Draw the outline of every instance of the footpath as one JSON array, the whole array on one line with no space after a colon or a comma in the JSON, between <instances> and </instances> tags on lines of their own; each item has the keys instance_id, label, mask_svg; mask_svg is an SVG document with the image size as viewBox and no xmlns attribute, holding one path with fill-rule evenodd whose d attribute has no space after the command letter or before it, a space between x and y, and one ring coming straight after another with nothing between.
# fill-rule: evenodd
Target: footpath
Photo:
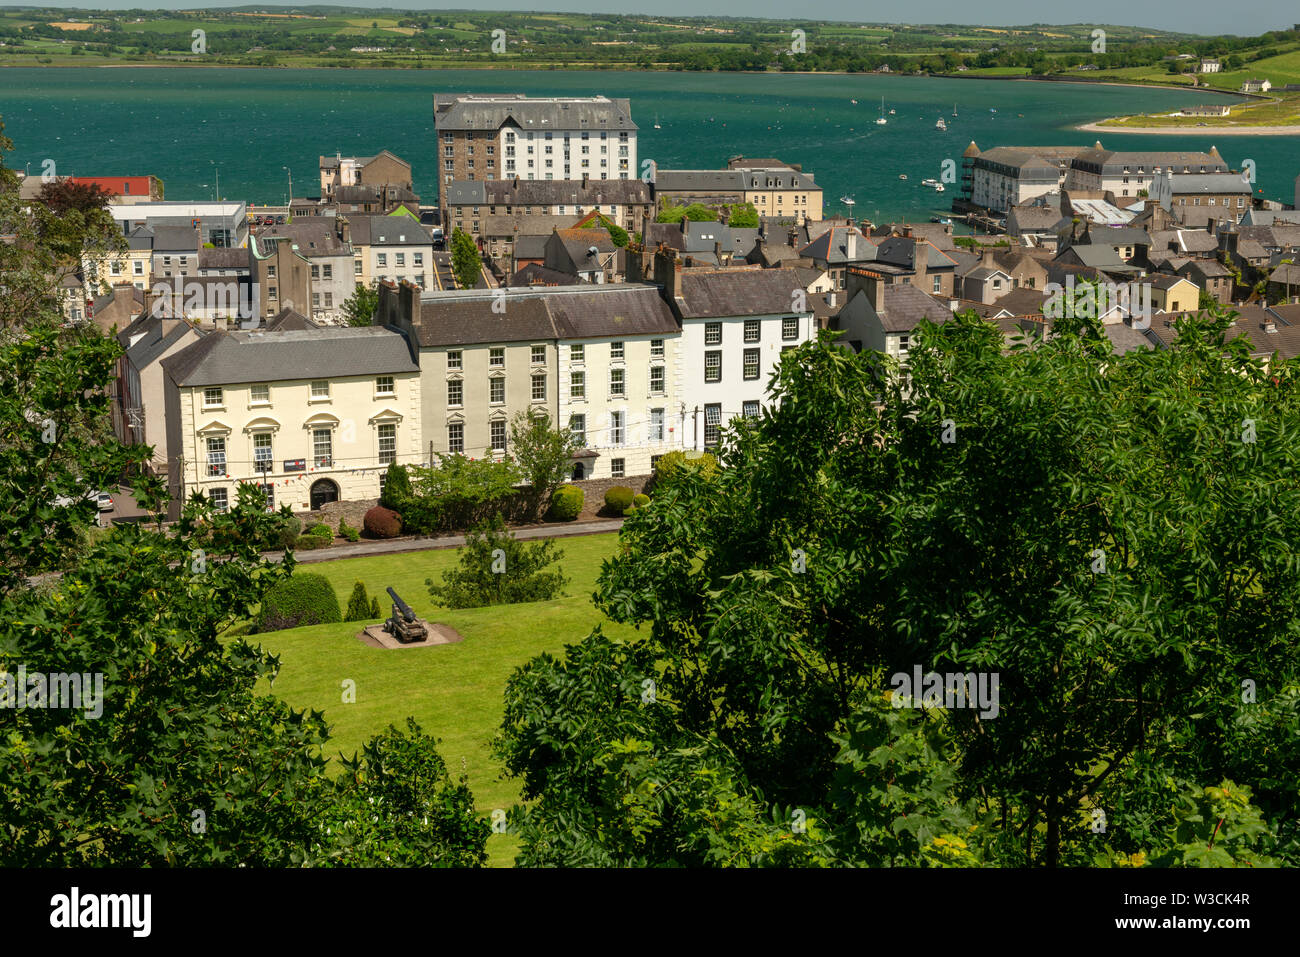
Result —
<instances>
[{"instance_id":1,"label":"footpath","mask_svg":"<svg viewBox=\"0 0 1300 957\"><path fill-rule=\"evenodd\" d=\"M325 547L320 549L295 551L295 559L300 564L305 564L342 559L459 547L465 544L467 536L461 535L407 537L385 540L368 540ZM519 540L569 537L618 531L622 527L623 518L615 518L575 523L534 525L510 528L511 533ZM281 561L284 553L280 550L262 553L271 561Z\"/></svg>"}]
</instances>

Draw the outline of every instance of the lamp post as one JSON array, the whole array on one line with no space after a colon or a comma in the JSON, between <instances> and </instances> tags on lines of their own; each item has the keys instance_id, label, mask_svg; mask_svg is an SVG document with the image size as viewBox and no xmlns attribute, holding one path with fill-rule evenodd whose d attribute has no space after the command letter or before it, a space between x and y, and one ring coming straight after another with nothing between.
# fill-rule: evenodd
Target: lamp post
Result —
<instances>
[{"instance_id":1,"label":"lamp post","mask_svg":"<svg viewBox=\"0 0 1300 957\"><path fill-rule=\"evenodd\" d=\"M292 192L292 174L290 168L286 166L282 166L282 169L288 173L288 181L289 191L286 203L286 217L288 216L291 210Z\"/></svg>"},{"instance_id":2,"label":"lamp post","mask_svg":"<svg viewBox=\"0 0 1300 957\"><path fill-rule=\"evenodd\" d=\"M209 160L210 165L213 165L215 177L214 194L214 201L220 201L219 176L219 167L217 167L214 160Z\"/></svg>"}]
</instances>

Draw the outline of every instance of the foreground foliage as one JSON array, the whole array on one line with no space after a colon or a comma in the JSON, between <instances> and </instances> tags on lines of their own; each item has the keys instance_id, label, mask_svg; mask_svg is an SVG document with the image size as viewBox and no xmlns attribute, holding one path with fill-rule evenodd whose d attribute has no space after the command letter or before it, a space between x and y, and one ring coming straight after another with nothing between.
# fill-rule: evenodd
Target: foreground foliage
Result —
<instances>
[{"instance_id":1,"label":"foreground foliage","mask_svg":"<svg viewBox=\"0 0 1300 957\"><path fill-rule=\"evenodd\" d=\"M1277 362L1266 370L1242 343L1223 343L1227 320L1217 314L1181 322L1175 348L1117 356L1083 324L1045 344L1006 351L1000 333L970 314L924 330L911 356L911 396L903 395L890 359L849 353L825 339L784 355L760 424L729 433L716 475L683 468L656 483L655 507L633 510L621 533L622 554L605 565L595 600L610 619L639 626L645 637L622 643L594 633L558 659L542 655L511 678L497 751L531 804L514 812L525 864L1222 865L1298 864L1300 686L1300 404L1295 367ZM907 707L892 676L920 671L999 676L998 709Z\"/></svg>"}]
</instances>

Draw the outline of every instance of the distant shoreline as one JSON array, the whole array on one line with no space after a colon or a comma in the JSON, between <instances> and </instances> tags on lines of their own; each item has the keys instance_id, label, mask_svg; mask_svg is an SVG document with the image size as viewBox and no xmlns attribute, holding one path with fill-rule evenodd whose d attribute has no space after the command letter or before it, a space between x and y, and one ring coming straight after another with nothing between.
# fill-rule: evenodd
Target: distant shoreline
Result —
<instances>
[{"instance_id":1,"label":"distant shoreline","mask_svg":"<svg viewBox=\"0 0 1300 957\"><path fill-rule=\"evenodd\" d=\"M1074 127L1078 130L1109 134L1124 134L1122 133L1190 136L1217 135L1287 136L1300 135L1300 126L1225 127L1208 125L1204 127L1124 127L1102 126L1097 123L1091 123Z\"/></svg>"}]
</instances>

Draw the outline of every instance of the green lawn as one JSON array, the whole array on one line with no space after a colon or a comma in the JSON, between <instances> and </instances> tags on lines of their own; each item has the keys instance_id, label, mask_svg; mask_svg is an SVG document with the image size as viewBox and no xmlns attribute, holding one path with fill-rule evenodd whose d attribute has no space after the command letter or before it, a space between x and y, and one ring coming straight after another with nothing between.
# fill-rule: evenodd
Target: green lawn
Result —
<instances>
[{"instance_id":1,"label":"green lawn","mask_svg":"<svg viewBox=\"0 0 1300 957\"><path fill-rule=\"evenodd\" d=\"M252 637L281 658L281 673L271 690L293 707L324 710L332 732L328 755L350 754L390 723L401 725L409 714L441 741L439 749L453 775L467 774L479 809L485 815L515 803L519 796L516 782L501 779L499 767L489 754L489 741L501 722L505 682L514 669L545 650L558 655L565 644L577 642L602 620L609 634L634 635L634 629L605 621L590 602L601 561L616 552L616 533L560 539L564 573L573 579L564 597L555 601L457 611L440 610L433 606L424 581L456 563L456 549L339 560L298 566L299 571L323 574L333 583L343 609L356 579L363 581L387 614L389 585L423 617L450 625L465 638L460 644L414 649L386 650L368 647L357 641L358 623L313 626ZM517 848L513 836L493 834L487 845L493 866L510 866ZM342 704L343 681L355 681L356 703Z\"/></svg>"}]
</instances>

